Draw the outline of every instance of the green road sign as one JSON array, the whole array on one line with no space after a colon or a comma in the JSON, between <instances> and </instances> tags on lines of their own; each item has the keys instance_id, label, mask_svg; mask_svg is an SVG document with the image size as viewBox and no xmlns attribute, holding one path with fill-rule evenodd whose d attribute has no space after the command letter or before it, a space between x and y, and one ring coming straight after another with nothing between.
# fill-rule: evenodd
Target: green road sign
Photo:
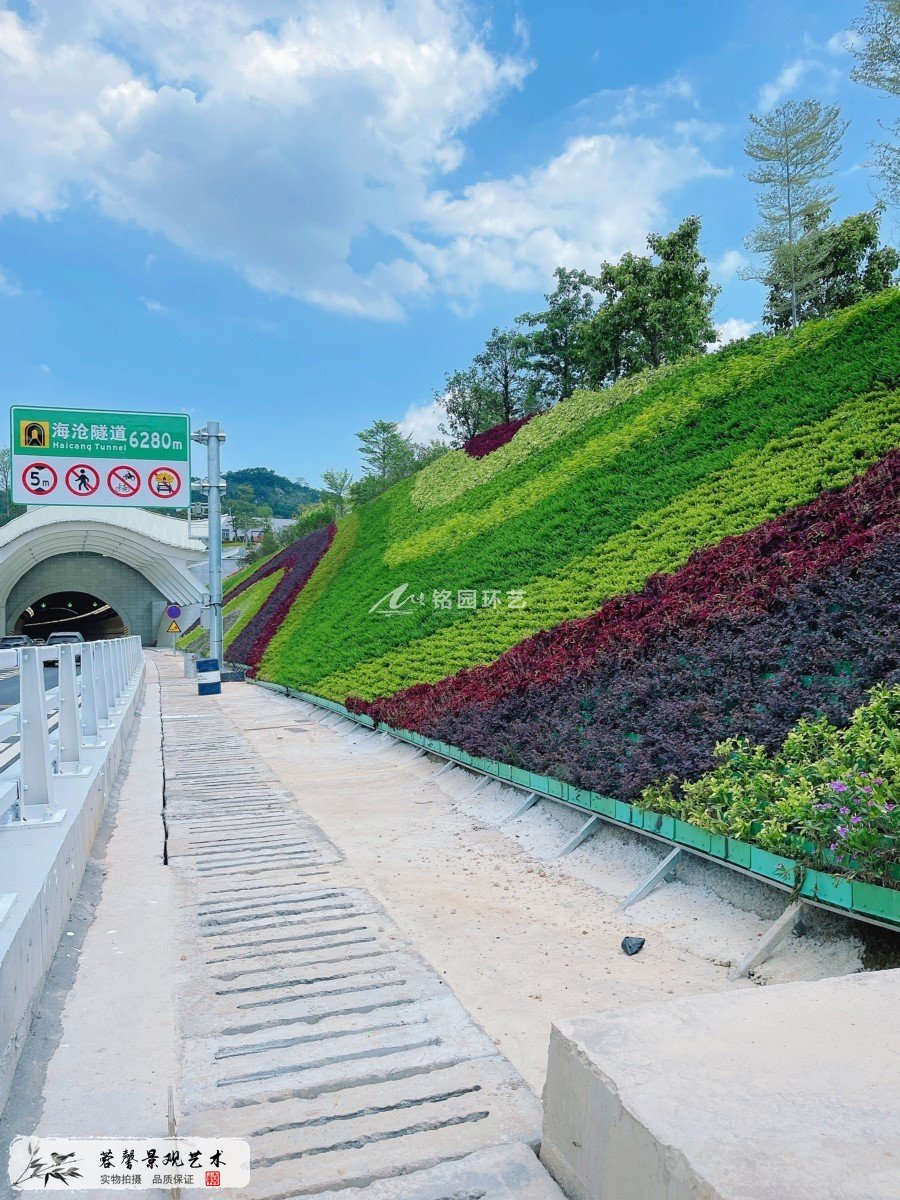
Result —
<instances>
[{"instance_id":1,"label":"green road sign","mask_svg":"<svg viewBox=\"0 0 900 1200\"><path fill-rule=\"evenodd\" d=\"M11 470L13 502L30 505L94 505L186 508L190 502L190 429L187 415L17 407L11 407Z\"/></svg>"}]
</instances>

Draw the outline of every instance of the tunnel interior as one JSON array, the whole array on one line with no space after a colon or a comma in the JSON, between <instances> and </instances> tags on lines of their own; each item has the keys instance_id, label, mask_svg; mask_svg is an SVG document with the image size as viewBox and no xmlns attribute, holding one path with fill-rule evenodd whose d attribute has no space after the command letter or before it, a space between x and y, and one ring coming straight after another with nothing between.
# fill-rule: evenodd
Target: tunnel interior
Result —
<instances>
[{"instance_id":1,"label":"tunnel interior","mask_svg":"<svg viewBox=\"0 0 900 1200\"><path fill-rule=\"evenodd\" d=\"M25 609L16 620L14 632L26 634L34 639L45 640L52 632L79 631L87 641L126 635L128 630L120 614L101 598L83 592L65 591L47 595Z\"/></svg>"}]
</instances>

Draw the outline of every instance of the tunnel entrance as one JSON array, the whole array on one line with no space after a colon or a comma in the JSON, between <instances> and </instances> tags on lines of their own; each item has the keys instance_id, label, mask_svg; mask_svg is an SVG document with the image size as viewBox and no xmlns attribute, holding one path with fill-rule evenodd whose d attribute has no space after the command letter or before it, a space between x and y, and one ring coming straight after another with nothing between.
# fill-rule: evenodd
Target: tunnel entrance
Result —
<instances>
[{"instance_id":1,"label":"tunnel entrance","mask_svg":"<svg viewBox=\"0 0 900 1200\"><path fill-rule=\"evenodd\" d=\"M19 616L15 625L15 632L25 634L36 640L45 640L52 632L73 631L80 632L86 641L127 635L128 630L120 614L102 599L83 592L67 591L47 595L25 609Z\"/></svg>"}]
</instances>

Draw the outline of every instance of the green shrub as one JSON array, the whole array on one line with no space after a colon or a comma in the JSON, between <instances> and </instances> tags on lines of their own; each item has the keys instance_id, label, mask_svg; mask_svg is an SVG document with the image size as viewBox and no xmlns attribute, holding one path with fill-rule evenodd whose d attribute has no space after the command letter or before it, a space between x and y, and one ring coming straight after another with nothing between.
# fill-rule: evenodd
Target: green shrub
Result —
<instances>
[{"instance_id":1,"label":"green shrub","mask_svg":"<svg viewBox=\"0 0 900 1200\"><path fill-rule=\"evenodd\" d=\"M840 730L826 720L800 721L773 756L742 738L732 738L716 746L717 767L694 782L670 781L644 790L640 807L684 820L712 832L755 843L772 853L797 860L810 867L897 887L897 868L900 863L900 686L873 688L870 701L856 711L850 725Z\"/></svg>"}]
</instances>

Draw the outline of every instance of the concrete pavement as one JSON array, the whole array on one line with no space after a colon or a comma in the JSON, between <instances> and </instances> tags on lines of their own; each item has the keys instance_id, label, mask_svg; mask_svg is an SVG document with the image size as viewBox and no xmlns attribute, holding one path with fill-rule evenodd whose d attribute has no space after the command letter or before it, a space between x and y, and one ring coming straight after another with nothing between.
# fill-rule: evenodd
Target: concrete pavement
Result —
<instances>
[{"instance_id":1,"label":"concrete pavement","mask_svg":"<svg viewBox=\"0 0 900 1200\"><path fill-rule=\"evenodd\" d=\"M353 1186L364 1200L440 1200L449 1195L562 1200L537 1158L541 1116L539 1102L434 971L413 951L373 897L348 877L341 855L302 810L302 799L278 784L215 699L197 697L195 681L184 680L180 659L149 655L147 694L111 834L98 848L96 908L78 949L74 979L68 949L78 943L78 909L61 947L46 1002L59 1013L36 1024L44 1036L26 1050L1 1131L7 1140L19 1132L73 1136L163 1135L167 1130L167 1092L174 1089L178 1133L248 1139L253 1163L250 1187L236 1194L261 1200L335 1194Z\"/></svg>"}]
</instances>

